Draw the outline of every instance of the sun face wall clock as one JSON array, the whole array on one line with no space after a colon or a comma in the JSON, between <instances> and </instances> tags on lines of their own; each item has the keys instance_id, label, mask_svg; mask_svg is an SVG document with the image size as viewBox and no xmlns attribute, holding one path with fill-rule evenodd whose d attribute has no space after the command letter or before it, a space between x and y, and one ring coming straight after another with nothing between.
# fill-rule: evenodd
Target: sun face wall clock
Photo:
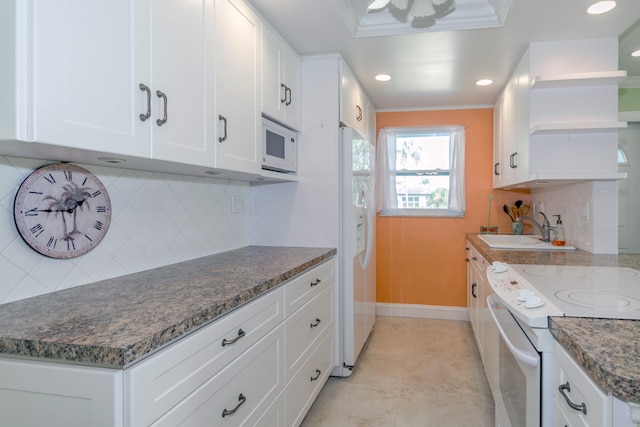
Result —
<instances>
[{"instance_id":1,"label":"sun face wall clock","mask_svg":"<svg viewBox=\"0 0 640 427\"><path fill-rule=\"evenodd\" d=\"M30 174L19 187L14 201L14 218L18 232L25 242L36 251L51 258L66 259L76 257L88 252L97 246L105 235L109 227L111 218L111 203L106 188L96 176L87 170L72 164L64 163L44 165Z\"/></svg>"}]
</instances>

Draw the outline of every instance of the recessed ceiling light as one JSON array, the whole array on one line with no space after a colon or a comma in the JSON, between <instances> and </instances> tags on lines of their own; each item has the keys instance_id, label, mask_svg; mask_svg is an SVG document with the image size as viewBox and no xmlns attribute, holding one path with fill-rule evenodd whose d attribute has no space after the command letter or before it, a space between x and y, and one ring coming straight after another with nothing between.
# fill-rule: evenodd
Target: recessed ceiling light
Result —
<instances>
[{"instance_id":1,"label":"recessed ceiling light","mask_svg":"<svg viewBox=\"0 0 640 427\"><path fill-rule=\"evenodd\" d=\"M379 74L375 76L375 80L383 82L392 80L392 76L388 74Z\"/></svg>"},{"instance_id":2,"label":"recessed ceiling light","mask_svg":"<svg viewBox=\"0 0 640 427\"><path fill-rule=\"evenodd\" d=\"M640 49L638 50L637 50L631 53L631 56L634 57L640 57Z\"/></svg>"},{"instance_id":3,"label":"recessed ceiling light","mask_svg":"<svg viewBox=\"0 0 640 427\"><path fill-rule=\"evenodd\" d=\"M588 7L587 11L589 14L596 15L605 13L610 11L616 7L616 2L612 0L607 0L603 1L599 1L595 3Z\"/></svg>"},{"instance_id":4,"label":"recessed ceiling light","mask_svg":"<svg viewBox=\"0 0 640 427\"><path fill-rule=\"evenodd\" d=\"M485 86L490 85L494 82L492 80L488 79L481 79L476 82L476 85L481 86Z\"/></svg>"}]
</instances>

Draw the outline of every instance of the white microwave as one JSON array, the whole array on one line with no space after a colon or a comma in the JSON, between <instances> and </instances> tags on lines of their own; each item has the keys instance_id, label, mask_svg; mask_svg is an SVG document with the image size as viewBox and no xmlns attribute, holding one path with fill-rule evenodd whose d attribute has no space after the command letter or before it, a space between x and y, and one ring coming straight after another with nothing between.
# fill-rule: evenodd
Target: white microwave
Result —
<instances>
[{"instance_id":1,"label":"white microwave","mask_svg":"<svg viewBox=\"0 0 640 427\"><path fill-rule=\"evenodd\" d=\"M297 133L274 122L266 118L262 118L262 136L263 156L262 169L293 174L297 173Z\"/></svg>"}]
</instances>

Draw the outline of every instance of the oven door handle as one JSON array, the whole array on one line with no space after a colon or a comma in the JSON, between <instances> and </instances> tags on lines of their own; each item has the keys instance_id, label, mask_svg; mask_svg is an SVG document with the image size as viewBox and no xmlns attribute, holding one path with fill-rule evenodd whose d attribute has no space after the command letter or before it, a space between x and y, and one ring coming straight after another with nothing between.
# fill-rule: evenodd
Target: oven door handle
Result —
<instances>
[{"instance_id":1,"label":"oven door handle","mask_svg":"<svg viewBox=\"0 0 640 427\"><path fill-rule=\"evenodd\" d=\"M533 354L529 351L519 348L514 344L505 331L503 326L495 312L494 307L500 304L496 299L496 295L490 295L487 299L489 310L500 334L508 348L515 358L515 359L524 364L533 368L537 368L539 364L539 354Z\"/></svg>"}]
</instances>

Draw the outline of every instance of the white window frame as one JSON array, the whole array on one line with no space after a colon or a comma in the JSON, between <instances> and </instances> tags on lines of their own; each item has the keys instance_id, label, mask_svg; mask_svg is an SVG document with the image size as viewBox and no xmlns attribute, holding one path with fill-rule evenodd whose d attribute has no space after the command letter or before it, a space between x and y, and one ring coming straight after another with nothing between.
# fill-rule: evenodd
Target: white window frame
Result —
<instances>
[{"instance_id":1,"label":"white window frame","mask_svg":"<svg viewBox=\"0 0 640 427\"><path fill-rule=\"evenodd\" d=\"M436 127L404 127L384 128L380 129L377 146L377 181L376 208L381 216L414 216L437 217L464 217L466 209L464 177L465 177L465 126L438 126ZM396 190L396 136L436 134L434 133L450 133L449 162L449 200L447 209L402 208L398 206Z\"/></svg>"}]
</instances>

